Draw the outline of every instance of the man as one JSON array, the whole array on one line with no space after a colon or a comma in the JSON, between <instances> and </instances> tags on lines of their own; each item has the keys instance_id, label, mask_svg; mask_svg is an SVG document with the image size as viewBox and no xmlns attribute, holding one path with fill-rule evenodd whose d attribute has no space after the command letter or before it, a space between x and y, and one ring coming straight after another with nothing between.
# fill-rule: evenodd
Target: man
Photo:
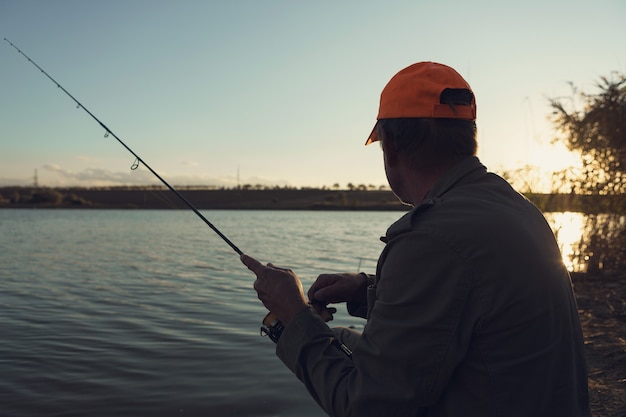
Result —
<instances>
[{"instance_id":1,"label":"man","mask_svg":"<svg viewBox=\"0 0 626 417\"><path fill-rule=\"evenodd\" d=\"M454 69L440 64L422 61L397 73L382 91L377 122L366 143L381 142L385 169L391 189L401 200L415 207L387 230L375 277L362 274L321 274L308 292L309 305L299 280L292 271L261 263L243 254L242 262L258 276L254 285L263 304L286 326L277 344L277 355L301 380L318 403L332 416L590 416L583 339L570 279L551 230L541 213L499 176L488 172L476 157L476 105L472 89ZM317 313L327 314L326 305L346 301L350 313L368 319L361 335L345 329L333 332ZM336 347L338 338L352 350L351 358Z\"/></svg>"}]
</instances>

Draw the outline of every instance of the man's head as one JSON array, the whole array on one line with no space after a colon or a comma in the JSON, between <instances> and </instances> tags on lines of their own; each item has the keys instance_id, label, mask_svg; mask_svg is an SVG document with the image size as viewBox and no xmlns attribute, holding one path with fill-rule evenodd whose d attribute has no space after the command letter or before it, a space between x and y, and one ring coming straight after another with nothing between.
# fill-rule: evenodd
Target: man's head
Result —
<instances>
[{"instance_id":1,"label":"man's head","mask_svg":"<svg viewBox=\"0 0 626 417\"><path fill-rule=\"evenodd\" d=\"M474 95L468 83L453 68L433 62L419 62L400 71L389 81L381 93L379 110L377 120L414 118L423 119L447 119L476 121L476 105ZM366 145L379 140L377 130L375 126L366 142Z\"/></svg>"},{"instance_id":2,"label":"man's head","mask_svg":"<svg viewBox=\"0 0 626 417\"><path fill-rule=\"evenodd\" d=\"M392 189L401 178L397 172L391 173L393 178L389 178L391 168L388 164L394 164L399 157L405 166L418 172L436 175L451 165L464 158L476 154L477 147L476 136L476 105L474 95L468 83L453 69L444 65L431 62L421 62L403 69L391 79L381 93L380 104L377 122L365 145L381 140L385 156L385 166Z\"/></svg>"}]
</instances>

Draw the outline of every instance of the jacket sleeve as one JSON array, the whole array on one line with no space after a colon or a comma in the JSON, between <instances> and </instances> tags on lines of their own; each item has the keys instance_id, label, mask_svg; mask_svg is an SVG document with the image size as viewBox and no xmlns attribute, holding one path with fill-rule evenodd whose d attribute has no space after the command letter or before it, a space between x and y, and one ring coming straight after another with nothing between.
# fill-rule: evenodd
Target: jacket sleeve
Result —
<instances>
[{"instance_id":1,"label":"jacket sleeve","mask_svg":"<svg viewBox=\"0 0 626 417\"><path fill-rule=\"evenodd\" d=\"M363 299L365 300L353 301L347 303L347 309L349 314L356 317L367 318L367 314L368 308L367 299ZM371 275L363 273L360 273L365 276L367 281L367 287L369 288L375 284L375 275Z\"/></svg>"},{"instance_id":2,"label":"jacket sleeve","mask_svg":"<svg viewBox=\"0 0 626 417\"><path fill-rule=\"evenodd\" d=\"M331 344L333 333L328 326L311 311L305 310L296 316L286 328L277 346L277 354L305 385L314 398L330 416L399 415L414 415L437 401L455 369L465 354L477 316L477 309L471 303L473 275L459 255L443 241L411 231L389 242L384 254L377 283L368 290L369 310L368 322L350 360Z\"/></svg>"}]
</instances>

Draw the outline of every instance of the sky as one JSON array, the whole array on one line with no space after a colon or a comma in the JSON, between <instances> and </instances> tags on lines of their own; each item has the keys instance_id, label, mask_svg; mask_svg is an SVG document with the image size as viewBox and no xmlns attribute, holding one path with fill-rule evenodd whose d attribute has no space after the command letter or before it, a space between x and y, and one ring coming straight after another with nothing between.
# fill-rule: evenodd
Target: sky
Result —
<instances>
[{"instance_id":1,"label":"sky","mask_svg":"<svg viewBox=\"0 0 626 417\"><path fill-rule=\"evenodd\" d=\"M387 184L379 145L363 146L375 122L380 92L390 78L401 69L418 61L437 61L453 67L471 84L477 99L479 158L492 171L501 172L532 164L544 170L557 170L576 161L560 146L549 145L556 134L549 120L549 98L572 96L570 82L580 90L592 92L598 79L613 72L626 73L626 0L430 1L340 1L62 0L0 0L0 37L9 39L68 91L170 184L219 186L254 185L308 187ZM92 186L158 184L158 180L143 167L131 170L135 158L57 87L4 40L0 46L0 185L33 185L36 174L39 186Z\"/></svg>"}]
</instances>

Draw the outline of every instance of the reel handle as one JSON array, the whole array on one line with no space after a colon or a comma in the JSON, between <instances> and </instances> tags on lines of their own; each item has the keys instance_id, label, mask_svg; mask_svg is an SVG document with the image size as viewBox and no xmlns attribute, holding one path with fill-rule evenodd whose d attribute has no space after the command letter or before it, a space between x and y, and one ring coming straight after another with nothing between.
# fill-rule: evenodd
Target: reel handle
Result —
<instances>
[{"instance_id":1,"label":"reel handle","mask_svg":"<svg viewBox=\"0 0 626 417\"><path fill-rule=\"evenodd\" d=\"M263 336L267 336L275 343L277 343L284 329L284 325L280 321L272 312L268 312L268 314L264 317L262 321L262 325L260 329L260 334Z\"/></svg>"}]
</instances>

